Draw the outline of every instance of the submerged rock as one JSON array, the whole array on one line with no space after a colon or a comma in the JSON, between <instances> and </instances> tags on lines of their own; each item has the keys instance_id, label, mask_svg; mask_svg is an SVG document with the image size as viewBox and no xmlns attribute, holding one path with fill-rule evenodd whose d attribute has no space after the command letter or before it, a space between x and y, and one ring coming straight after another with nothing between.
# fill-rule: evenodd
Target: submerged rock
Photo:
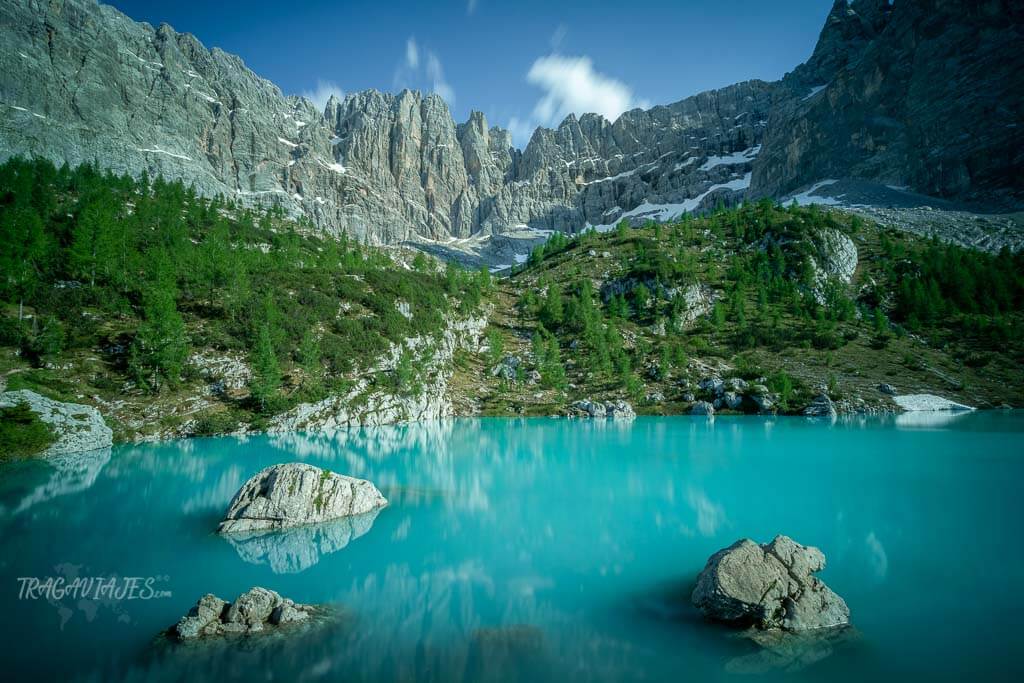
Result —
<instances>
[{"instance_id":1,"label":"submerged rock","mask_svg":"<svg viewBox=\"0 0 1024 683\"><path fill-rule=\"evenodd\" d=\"M197 603L171 630L173 635L181 641L235 634L245 635L263 631L267 626L274 627L287 623L305 621L314 613L316 607L294 603L291 599L282 598L277 592L260 587L254 587L237 598L234 603L229 603L212 594L205 595Z\"/></svg>"},{"instance_id":2,"label":"submerged rock","mask_svg":"<svg viewBox=\"0 0 1024 683\"><path fill-rule=\"evenodd\" d=\"M249 479L235 495L224 518L218 528L218 533L230 533L277 529L327 521L337 518L366 513L388 505L387 501L371 482L334 473L304 463L286 463L268 467Z\"/></svg>"},{"instance_id":3,"label":"submerged rock","mask_svg":"<svg viewBox=\"0 0 1024 683\"><path fill-rule=\"evenodd\" d=\"M512 626L479 628L472 633L467 654L465 681L481 681L534 680L550 672L549 654L543 632L537 627L530 625L510 625Z\"/></svg>"},{"instance_id":4,"label":"submerged rock","mask_svg":"<svg viewBox=\"0 0 1024 683\"><path fill-rule=\"evenodd\" d=\"M112 445L112 430L106 425L102 416L97 409L89 406L52 400L30 390L19 390L0 393L0 407L10 407L22 403L27 404L30 410L52 429L55 439L40 455L50 456L90 451L108 448Z\"/></svg>"},{"instance_id":5,"label":"submerged rock","mask_svg":"<svg viewBox=\"0 0 1024 683\"><path fill-rule=\"evenodd\" d=\"M788 631L803 631L849 625L850 612L844 600L813 575L825 567L825 555L817 548L800 545L787 536L779 535L770 544L760 545L749 539L743 539L711 556L699 577L690 599L709 618L742 626L754 626L761 629L782 629Z\"/></svg>"}]
</instances>

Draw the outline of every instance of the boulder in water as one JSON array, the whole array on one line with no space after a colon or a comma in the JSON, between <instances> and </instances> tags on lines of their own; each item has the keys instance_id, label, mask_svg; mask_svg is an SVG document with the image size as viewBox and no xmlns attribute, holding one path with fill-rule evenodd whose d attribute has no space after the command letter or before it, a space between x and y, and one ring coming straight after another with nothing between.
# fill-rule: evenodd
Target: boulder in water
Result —
<instances>
[{"instance_id":1,"label":"boulder in water","mask_svg":"<svg viewBox=\"0 0 1024 683\"><path fill-rule=\"evenodd\" d=\"M371 482L338 474L303 463L286 463L268 467L249 479L235 495L224 518L217 529L222 534L287 528L371 512L387 505L386 499Z\"/></svg>"},{"instance_id":2,"label":"boulder in water","mask_svg":"<svg viewBox=\"0 0 1024 683\"><path fill-rule=\"evenodd\" d=\"M795 632L849 625L850 612L844 600L813 575L825 567L825 555L817 548L800 545L787 536L779 535L771 543L760 545L750 539L743 539L711 556L699 577L691 600L708 618L743 626L753 626L763 629L781 629Z\"/></svg>"},{"instance_id":3,"label":"boulder in water","mask_svg":"<svg viewBox=\"0 0 1024 683\"><path fill-rule=\"evenodd\" d=\"M275 592L261 587L254 587L237 598L234 603L229 603L211 594L204 595L191 610L170 631L181 642L233 634L245 635L260 632L269 627L276 627L282 624L307 620L316 609L312 606L298 604L289 599L283 598Z\"/></svg>"}]
</instances>

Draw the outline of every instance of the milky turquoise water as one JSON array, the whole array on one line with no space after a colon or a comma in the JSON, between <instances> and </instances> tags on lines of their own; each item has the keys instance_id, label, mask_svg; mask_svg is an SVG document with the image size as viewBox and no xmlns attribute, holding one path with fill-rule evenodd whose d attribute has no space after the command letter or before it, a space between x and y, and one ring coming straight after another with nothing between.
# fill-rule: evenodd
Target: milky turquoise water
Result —
<instances>
[{"instance_id":1,"label":"milky turquoise water","mask_svg":"<svg viewBox=\"0 0 1024 683\"><path fill-rule=\"evenodd\" d=\"M794 418L642 418L630 424L558 420L481 420L356 430L337 434L205 439L119 448L53 465L30 463L0 468L0 648L3 680L229 680L529 680L533 681L690 680L1021 680L1024 645L1024 416L985 413L947 419L873 419L833 425ZM847 600L861 637L806 668L759 656L757 648L702 620L688 604L688 589L709 554L743 536L764 542L780 531L824 550L829 562L821 577ZM247 478L267 465L294 459L375 481L392 503L354 540L345 524L233 544L211 532L232 495ZM253 585L267 586L300 602L329 603L343 610L343 619L286 640L184 650L154 646L151 639L209 591L229 599ZM117 600L19 599L19 577L153 576L153 588L171 596Z\"/></svg>"}]
</instances>

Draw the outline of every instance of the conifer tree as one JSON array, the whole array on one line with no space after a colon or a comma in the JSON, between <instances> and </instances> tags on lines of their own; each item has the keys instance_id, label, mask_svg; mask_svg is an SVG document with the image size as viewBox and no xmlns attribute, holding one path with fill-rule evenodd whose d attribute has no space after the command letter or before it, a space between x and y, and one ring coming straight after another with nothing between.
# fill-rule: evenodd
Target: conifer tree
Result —
<instances>
[{"instance_id":1,"label":"conifer tree","mask_svg":"<svg viewBox=\"0 0 1024 683\"><path fill-rule=\"evenodd\" d=\"M277 358L272 341L270 326L267 322L260 327L257 337L256 345L251 355L252 375L250 382L250 396L255 407L261 412L267 412L280 386L281 380L281 373Z\"/></svg>"}]
</instances>

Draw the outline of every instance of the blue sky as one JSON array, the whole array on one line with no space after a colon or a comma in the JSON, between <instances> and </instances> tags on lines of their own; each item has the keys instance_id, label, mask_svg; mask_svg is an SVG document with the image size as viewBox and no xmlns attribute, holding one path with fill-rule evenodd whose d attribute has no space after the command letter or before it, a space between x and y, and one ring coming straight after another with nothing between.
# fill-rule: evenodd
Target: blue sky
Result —
<instances>
[{"instance_id":1,"label":"blue sky","mask_svg":"<svg viewBox=\"0 0 1024 683\"><path fill-rule=\"evenodd\" d=\"M466 120L471 109L483 110L490 123L512 128L516 143L523 146L535 125L554 125L569 112L598 111L614 119L623 109L669 103L698 92L752 78L775 80L809 57L833 0L674 0L633 0L629 2L455 0L434 2L317 0L288 2L257 0L113 0L112 4L137 20L170 23L177 31L194 33L204 44L240 55L251 69L279 85L286 94L306 94L322 100L332 91L348 92L370 88L394 92L406 87L443 94L458 121Z\"/></svg>"}]
</instances>

